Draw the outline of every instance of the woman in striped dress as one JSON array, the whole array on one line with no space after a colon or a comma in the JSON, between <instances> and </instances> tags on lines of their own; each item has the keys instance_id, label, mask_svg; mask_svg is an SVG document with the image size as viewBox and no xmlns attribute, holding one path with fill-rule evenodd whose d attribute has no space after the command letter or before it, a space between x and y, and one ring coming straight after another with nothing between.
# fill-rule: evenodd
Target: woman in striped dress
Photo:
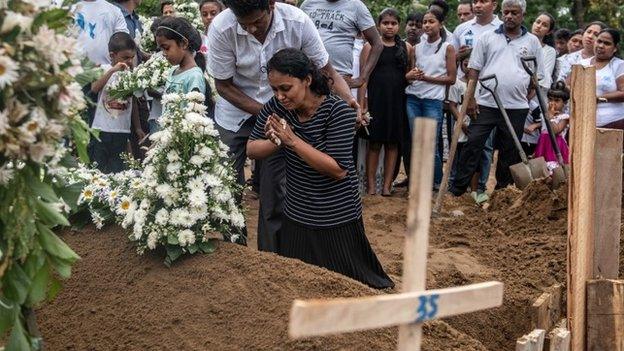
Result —
<instances>
[{"instance_id":1,"label":"woman in striped dress","mask_svg":"<svg viewBox=\"0 0 624 351\"><path fill-rule=\"evenodd\" d=\"M268 78L275 95L263 108L259 115L247 145L247 156L253 159L262 159L283 148L286 154L286 183L283 224L278 236L278 254L294 258L338 272L376 288L388 288L394 285L381 266L365 235L362 216L362 209L352 152L356 113L344 101L330 92L328 81L302 51L294 49L285 49L275 54L268 64Z\"/></svg>"}]
</instances>

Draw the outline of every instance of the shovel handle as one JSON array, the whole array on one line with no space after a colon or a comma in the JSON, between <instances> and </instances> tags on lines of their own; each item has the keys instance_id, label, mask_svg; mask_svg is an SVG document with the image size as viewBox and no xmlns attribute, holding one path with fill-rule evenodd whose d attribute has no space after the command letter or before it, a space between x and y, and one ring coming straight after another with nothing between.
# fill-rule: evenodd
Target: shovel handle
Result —
<instances>
[{"instance_id":1,"label":"shovel handle","mask_svg":"<svg viewBox=\"0 0 624 351\"><path fill-rule=\"evenodd\" d=\"M483 88L490 92L493 96L494 95L494 91L496 91L498 86L498 80L496 75L492 74L481 78L480 77L479 82ZM486 86L485 82L491 81L489 80L494 80L494 86L492 87Z\"/></svg>"},{"instance_id":2,"label":"shovel handle","mask_svg":"<svg viewBox=\"0 0 624 351\"><path fill-rule=\"evenodd\" d=\"M535 56L528 56L526 57L521 57L521 62L524 69L527 73L529 75L533 77L534 76L537 65L537 61ZM530 62L534 63L533 64L534 69L532 69L529 65Z\"/></svg>"}]
</instances>

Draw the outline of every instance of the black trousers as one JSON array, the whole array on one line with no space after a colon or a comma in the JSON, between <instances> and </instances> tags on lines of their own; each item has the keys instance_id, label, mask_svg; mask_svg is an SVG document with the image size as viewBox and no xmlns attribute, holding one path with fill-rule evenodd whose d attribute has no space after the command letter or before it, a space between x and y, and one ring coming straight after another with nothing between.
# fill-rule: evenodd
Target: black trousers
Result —
<instances>
[{"instance_id":1,"label":"black trousers","mask_svg":"<svg viewBox=\"0 0 624 351\"><path fill-rule=\"evenodd\" d=\"M459 157L457 172L451 190L452 194L459 195L464 193L469 185L471 179L478 167L482 151L491 131L495 128L497 129L494 145L498 146L499 151L496 172L497 189L503 188L513 183L509 167L514 164L521 162L520 156L500 111L497 109L484 106L479 106L479 114L476 120L472 121L468 128L468 140L465 144ZM506 109L516 135L521 138L528 109Z\"/></svg>"}]
</instances>

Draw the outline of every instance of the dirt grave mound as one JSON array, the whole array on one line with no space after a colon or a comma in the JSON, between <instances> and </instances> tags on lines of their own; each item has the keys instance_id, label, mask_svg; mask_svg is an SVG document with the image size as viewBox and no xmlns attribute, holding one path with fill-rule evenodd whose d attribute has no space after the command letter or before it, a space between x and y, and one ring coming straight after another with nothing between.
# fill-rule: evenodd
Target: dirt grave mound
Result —
<instances>
[{"instance_id":1,"label":"dirt grave mound","mask_svg":"<svg viewBox=\"0 0 624 351\"><path fill-rule=\"evenodd\" d=\"M294 298L318 298L348 296L367 296L382 293L335 273L297 261L227 243L220 243L216 252L210 255L196 255L177 262L170 268L165 267L160 256L153 254L138 256L126 239L126 234L121 228L112 226L99 231L89 228L76 232L65 232L62 236L82 258L75 266L72 275L57 299L36 312L47 350L327 350L392 350L396 348L397 330L394 328L293 341L288 339L287 328L289 310ZM425 324L424 350L437 351L447 350L478 351L487 350L482 344L442 322Z\"/></svg>"}]
</instances>

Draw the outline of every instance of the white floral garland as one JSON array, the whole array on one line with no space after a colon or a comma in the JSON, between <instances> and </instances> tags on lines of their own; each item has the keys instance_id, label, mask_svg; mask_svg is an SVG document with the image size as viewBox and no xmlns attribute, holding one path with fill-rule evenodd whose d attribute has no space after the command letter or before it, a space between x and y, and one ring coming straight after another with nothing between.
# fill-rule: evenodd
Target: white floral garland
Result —
<instances>
[{"instance_id":1,"label":"white floral garland","mask_svg":"<svg viewBox=\"0 0 624 351\"><path fill-rule=\"evenodd\" d=\"M234 242L244 240L240 233L244 225L244 216L236 199L240 196L241 189L236 183L234 172L228 165L227 146L222 142L212 120L206 116L203 93L192 92L187 94L170 94L163 96L164 113L159 121L163 129L150 137L153 143L143 162L141 171L129 171L106 176L96 171L76 170L74 178L86 184L79 199L79 203L88 205L94 223L100 228L107 220L114 218L125 228L131 228L130 240L136 243L139 254L164 246L168 252L165 263L169 264L185 253L210 252L215 249L210 239L221 238Z\"/></svg>"}]
</instances>

